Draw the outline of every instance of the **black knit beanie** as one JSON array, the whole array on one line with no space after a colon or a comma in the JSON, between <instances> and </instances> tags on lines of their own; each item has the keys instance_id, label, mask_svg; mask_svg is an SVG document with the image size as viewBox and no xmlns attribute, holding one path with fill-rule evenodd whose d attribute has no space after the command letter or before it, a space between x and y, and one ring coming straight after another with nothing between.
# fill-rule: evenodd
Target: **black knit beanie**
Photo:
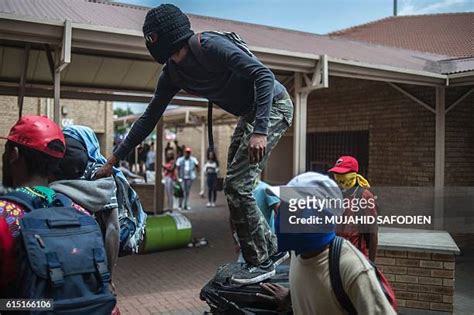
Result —
<instances>
[{"instance_id":1,"label":"black knit beanie","mask_svg":"<svg viewBox=\"0 0 474 315\"><path fill-rule=\"evenodd\" d=\"M143 32L145 37L152 33L156 33L157 37L157 41L152 44L147 43L147 47L151 54L157 62L164 64L169 58L173 54L185 45L186 41L195 33L191 29L190 21L186 15L176 6L169 4L163 4L148 11L143 26Z\"/></svg>"}]
</instances>

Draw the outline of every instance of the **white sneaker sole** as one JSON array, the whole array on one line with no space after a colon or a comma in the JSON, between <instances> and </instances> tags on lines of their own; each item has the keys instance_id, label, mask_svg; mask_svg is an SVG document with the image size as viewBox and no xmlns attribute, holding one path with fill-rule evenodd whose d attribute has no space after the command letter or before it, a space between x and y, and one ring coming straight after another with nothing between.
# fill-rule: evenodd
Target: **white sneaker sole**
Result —
<instances>
[{"instance_id":1,"label":"white sneaker sole","mask_svg":"<svg viewBox=\"0 0 474 315\"><path fill-rule=\"evenodd\" d=\"M258 283L270 278L274 276L276 273L275 269L271 269L273 270L269 272L253 278L245 279L234 279L232 276L231 280L232 282L245 285Z\"/></svg>"},{"instance_id":2,"label":"white sneaker sole","mask_svg":"<svg viewBox=\"0 0 474 315\"><path fill-rule=\"evenodd\" d=\"M274 263L274 267L278 266L279 265L288 259L290 256L289 252L286 252L286 254L276 261Z\"/></svg>"}]
</instances>

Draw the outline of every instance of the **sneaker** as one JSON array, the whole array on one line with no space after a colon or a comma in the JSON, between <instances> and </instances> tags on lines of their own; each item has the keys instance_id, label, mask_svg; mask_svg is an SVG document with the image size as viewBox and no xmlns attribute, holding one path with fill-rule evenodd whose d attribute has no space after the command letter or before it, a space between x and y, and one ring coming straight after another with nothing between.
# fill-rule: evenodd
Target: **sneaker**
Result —
<instances>
[{"instance_id":1,"label":"sneaker","mask_svg":"<svg viewBox=\"0 0 474 315\"><path fill-rule=\"evenodd\" d=\"M206 206L207 208L211 207L212 204L209 202L207 202Z\"/></svg>"},{"instance_id":2,"label":"sneaker","mask_svg":"<svg viewBox=\"0 0 474 315\"><path fill-rule=\"evenodd\" d=\"M213 201L213 203L211 203L211 207L216 207L216 205Z\"/></svg>"},{"instance_id":3,"label":"sneaker","mask_svg":"<svg viewBox=\"0 0 474 315\"><path fill-rule=\"evenodd\" d=\"M289 252L285 251L283 252L278 252L271 256L269 259L271 259L273 262L274 267L278 266L290 257Z\"/></svg>"},{"instance_id":4,"label":"sneaker","mask_svg":"<svg viewBox=\"0 0 474 315\"><path fill-rule=\"evenodd\" d=\"M248 264L244 264L242 269L233 274L231 281L235 283L245 285L258 283L270 278L276 274L275 268L272 260L268 259L267 261L258 266Z\"/></svg>"}]
</instances>

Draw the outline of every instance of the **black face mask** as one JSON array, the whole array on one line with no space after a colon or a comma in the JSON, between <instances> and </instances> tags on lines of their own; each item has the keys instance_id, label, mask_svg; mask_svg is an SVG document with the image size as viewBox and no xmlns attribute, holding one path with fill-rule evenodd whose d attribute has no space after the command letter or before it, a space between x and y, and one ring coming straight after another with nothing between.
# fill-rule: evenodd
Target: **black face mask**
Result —
<instances>
[{"instance_id":1,"label":"black face mask","mask_svg":"<svg viewBox=\"0 0 474 315\"><path fill-rule=\"evenodd\" d=\"M169 51L164 47L163 46L165 45L160 45L157 43L153 43L155 44L147 44L146 46L151 56L160 64L165 64L168 59L169 59L170 55Z\"/></svg>"}]
</instances>

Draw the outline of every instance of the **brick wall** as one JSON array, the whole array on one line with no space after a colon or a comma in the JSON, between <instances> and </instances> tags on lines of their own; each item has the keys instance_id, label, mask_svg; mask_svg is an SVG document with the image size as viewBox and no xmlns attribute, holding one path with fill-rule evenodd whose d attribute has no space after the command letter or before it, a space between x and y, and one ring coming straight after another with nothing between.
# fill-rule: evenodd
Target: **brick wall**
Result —
<instances>
[{"instance_id":1,"label":"brick wall","mask_svg":"<svg viewBox=\"0 0 474 315\"><path fill-rule=\"evenodd\" d=\"M112 102L75 100L63 99L60 104L67 108L67 114L63 117L73 119L74 124L79 124L91 127L97 133L103 154L107 155L112 152L113 140L113 115ZM7 135L12 125L17 121L18 117L17 97L9 96L0 96L0 135ZM33 114L36 115L47 115L52 116L52 108L48 109L46 99L26 97L24 101L23 115ZM0 152L3 152L5 140L0 139ZM1 167L2 163L0 158L0 178L1 176Z\"/></svg>"},{"instance_id":2,"label":"brick wall","mask_svg":"<svg viewBox=\"0 0 474 315\"><path fill-rule=\"evenodd\" d=\"M427 310L453 312L454 281L454 271L455 267L454 256L450 255L431 253L399 251L383 250L379 250L377 254L377 265L387 278L395 292L399 307L422 309Z\"/></svg>"},{"instance_id":3,"label":"brick wall","mask_svg":"<svg viewBox=\"0 0 474 315\"><path fill-rule=\"evenodd\" d=\"M308 105L308 132L348 131L353 130L369 130L369 168L368 175L369 179L374 185L429 186L433 185L434 177L435 115L430 112L384 82L348 79L344 78L330 78L330 88L316 91L309 96ZM430 88L414 86L402 86L429 104L434 104L435 100L434 88Z\"/></svg>"},{"instance_id":4,"label":"brick wall","mask_svg":"<svg viewBox=\"0 0 474 315\"><path fill-rule=\"evenodd\" d=\"M5 136L9 133L9 131L13 124L17 121L19 113L17 103L17 97L4 96L0 96L0 135ZM34 115L43 114L46 109L46 103L36 98L25 98L24 100L23 115L34 114ZM3 155L4 147L6 141L0 138L0 151ZM2 168L1 170L2 162L0 158L0 178L2 175Z\"/></svg>"},{"instance_id":5,"label":"brick wall","mask_svg":"<svg viewBox=\"0 0 474 315\"><path fill-rule=\"evenodd\" d=\"M143 210L144 208L146 212L153 213L154 211L154 195L155 197L154 189L154 185L152 184L133 184L132 186L133 188L137 193L139 197L142 204ZM162 211L162 209L157 209L157 213L158 212Z\"/></svg>"}]
</instances>

